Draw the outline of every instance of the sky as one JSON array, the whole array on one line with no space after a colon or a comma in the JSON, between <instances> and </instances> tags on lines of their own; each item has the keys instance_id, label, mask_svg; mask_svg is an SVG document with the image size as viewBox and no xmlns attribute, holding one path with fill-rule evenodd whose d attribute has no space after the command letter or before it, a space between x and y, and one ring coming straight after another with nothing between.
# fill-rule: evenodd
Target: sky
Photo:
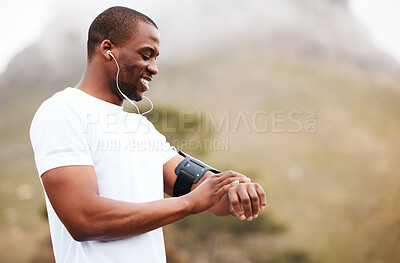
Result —
<instances>
[{"instance_id":1,"label":"sky","mask_svg":"<svg viewBox=\"0 0 400 263\"><path fill-rule=\"evenodd\" d=\"M398 13L400 9L400 0L351 0L350 5L351 10L356 17L368 31L376 45L382 50L391 55L400 63L400 17Z\"/></svg>"},{"instance_id":2,"label":"sky","mask_svg":"<svg viewBox=\"0 0 400 263\"><path fill-rule=\"evenodd\" d=\"M0 74L5 70L10 60L21 50L38 40L41 36L46 26L63 6L63 1L43 0L13 0L2 4L0 11L0 35L4 37L6 41L2 41L3 54L0 63ZM382 50L395 58L400 64L400 17L397 13L400 8L400 1L396 0L351 0L350 8L353 13L360 22L368 31L376 45ZM75 2L81 8L85 8L80 1L68 1L68 3ZM113 1L113 4L123 4L124 1ZM100 5L96 5L99 10L103 9ZM153 0L151 4L156 4Z\"/></svg>"},{"instance_id":3,"label":"sky","mask_svg":"<svg viewBox=\"0 0 400 263\"><path fill-rule=\"evenodd\" d=\"M2 3L0 10L0 34L3 38L3 53L0 62L0 74L4 71L8 63L17 53L37 40L42 33L45 27L49 22L55 13L55 10L51 6L47 5L45 0L30 1L28 0L16 0L12 1L7 1L6 3Z\"/></svg>"}]
</instances>

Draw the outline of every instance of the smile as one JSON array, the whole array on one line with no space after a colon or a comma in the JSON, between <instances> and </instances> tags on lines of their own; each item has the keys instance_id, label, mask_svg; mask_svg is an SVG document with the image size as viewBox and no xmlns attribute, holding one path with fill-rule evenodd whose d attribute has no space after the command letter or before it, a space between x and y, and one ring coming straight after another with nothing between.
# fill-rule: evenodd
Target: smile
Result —
<instances>
[{"instance_id":1,"label":"smile","mask_svg":"<svg viewBox=\"0 0 400 263\"><path fill-rule=\"evenodd\" d=\"M149 90L149 83L151 80L143 78L140 79L142 84L144 85L145 89L145 91Z\"/></svg>"}]
</instances>

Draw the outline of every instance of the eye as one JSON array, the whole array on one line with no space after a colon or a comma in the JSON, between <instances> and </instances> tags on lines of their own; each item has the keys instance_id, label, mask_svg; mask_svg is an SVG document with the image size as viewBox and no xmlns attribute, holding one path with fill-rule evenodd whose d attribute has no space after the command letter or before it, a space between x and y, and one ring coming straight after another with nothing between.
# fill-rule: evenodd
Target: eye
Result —
<instances>
[{"instance_id":1,"label":"eye","mask_svg":"<svg viewBox=\"0 0 400 263\"><path fill-rule=\"evenodd\" d=\"M145 60L146 61L150 59L150 57L142 54L141 55L144 61Z\"/></svg>"}]
</instances>

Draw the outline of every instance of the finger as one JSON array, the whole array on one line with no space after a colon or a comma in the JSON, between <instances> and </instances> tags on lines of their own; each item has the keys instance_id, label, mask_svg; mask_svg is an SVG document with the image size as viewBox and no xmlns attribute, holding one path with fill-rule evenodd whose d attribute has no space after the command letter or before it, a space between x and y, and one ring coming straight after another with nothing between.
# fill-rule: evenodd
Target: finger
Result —
<instances>
[{"instance_id":1,"label":"finger","mask_svg":"<svg viewBox=\"0 0 400 263\"><path fill-rule=\"evenodd\" d=\"M247 220L252 220L253 218L252 206L250 197L245 187L241 187L238 192L239 199L245 215Z\"/></svg>"},{"instance_id":2,"label":"finger","mask_svg":"<svg viewBox=\"0 0 400 263\"><path fill-rule=\"evenodd\" d=\"M266 196L265 192L262 187L258 184L256 184L256 190L259 197L260 203L260 209L264 209L266 206Z\"/></svg>"},{"instance_id":3,"label":"finger","mask_svg":"<svg viewBox=\"0 0 400 263\"><path fill-rule=\"evenodd\" d=\"M216 184L216 187L219 188L220 188L227 184L231 183L235 181L238 181L238 183L242 183L244 182L240 180L244 178L232 177L228 177L226 178L222 181Z\"/></svg>"},{"instance_id":4,"label":"finger","mask_svg":"<svg viewBox=\"0 0 400 263\"><path fill-rule=\"evenodd\" d=\"M216 179L218 183L222 183L221 182L230 178L232 182L236 180L237 180L241 183L246 183L250 180L248 178L244 176L233 172L234 173L226 173L222 175L218 178Z\"/></svg>"},{"instance_id":5,"label":"finger","mask_svg":"<svg viewBox=\"0 0 400 263\"><path fill-rule=\"evenodd\" d=\"M231 213L236 215L240 220L244 220L246 218L243 211L236 191L228 191L228 198L230 203L230 207Z\"/></svg>"},{"instance_id":6,"label":"finger","mask_svg":"<svg viewBox=\"0 0 400 263\"><path fill-rule=\"evenodd\" d=\"M239 176L243 178L244 182L244 183L248 183L251 182L251 179L244 175L238 172L232 171L231 172L233 173L237 176Z\"/></svg>"},{"instance_id":7,"label":"finger","mask_svg":"<svg viewBox=\"0 0 400 263\"><path fill-rule=\"evenodd\" d=\"M254 186L253 184L248 187L248 193L250 197L251 201L252 209L252 214L253 218L257 218L258 216L260 204L260 201L259 196L256 190L255 189L255 184Z\"/></svg>"},{"instance_id":8,"label":"finger","mask_svg":"<svg viewBox=\"0 0 400 263\"><path fill-rule=\"evenodd\" d=\"M240 183L247 183L251 181L250 178L249 178L244 175L240 173L229 170L229 171L224 172L219 174L221 179L223 180L228 177L234 177L238 179ZM223 179L221 178L225 178Z\"/></svg>"},{"instance_id":9,"label":"finger","mask_svg":"<svg viewBox=\"0 0 400 263\"><path fill-rule=\"evenodd\" d=\"M216 192L217 196L220 198L228 192L230 188L231 188L238 185L239 183L239 181L237 180L232 181L234 182L229 182L228 178L225 182L227 183L222 185L221 186Z\"/></svg>"}]
</instances>

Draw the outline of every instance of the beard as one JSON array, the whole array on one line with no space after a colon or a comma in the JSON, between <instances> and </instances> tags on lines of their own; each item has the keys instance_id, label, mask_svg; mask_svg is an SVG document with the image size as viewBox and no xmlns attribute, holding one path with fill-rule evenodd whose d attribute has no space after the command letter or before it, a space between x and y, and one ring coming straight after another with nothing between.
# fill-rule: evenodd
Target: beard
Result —
<instances>
[{"instance_id":1,"label":"beard","mask_svg":"<svg viewBox=\"0 0 400 263\"><path fill-rule=\"evenodd\" d=\"M123 93L131 100L138 102L142 100L142 97L138 96L138 94L136 94L137 87L135 85L125 82L122 80L119 81L119 86L122 93ZM119 97L123 100L126 98L117 90L117 93Z\"/></svg>"}]
</instances>

